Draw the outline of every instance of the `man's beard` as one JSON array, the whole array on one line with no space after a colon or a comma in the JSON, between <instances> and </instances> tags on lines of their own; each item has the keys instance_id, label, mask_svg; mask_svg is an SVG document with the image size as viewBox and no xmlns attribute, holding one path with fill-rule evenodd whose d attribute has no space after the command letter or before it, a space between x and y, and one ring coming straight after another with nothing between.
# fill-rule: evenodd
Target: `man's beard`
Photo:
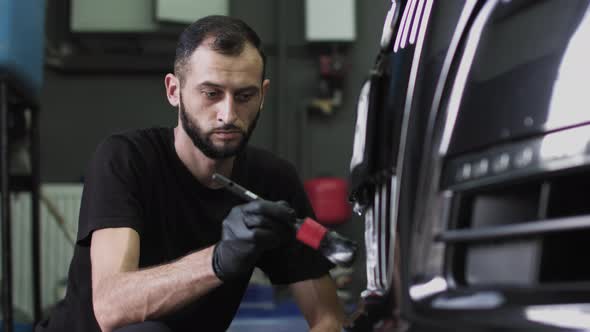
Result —
<instances>
[{"instance_id":1,"label":"man's beard","mask_svg":"<svg viewBox=\"0 0 590 332\"><path fill-rule=\"evenodd\" d=\"M259 118L260 111L257 112L256 116L246 132L240 128L232 124L227 124L214 130L226 130L239 131L242 135L240 142L234 146L216 147L213 143L210 138L213 132L206 133L198 126L196 122L191 120L188 115L181 94L179 108L181 123L184 130L190 138L195 146L207 157L213 159L224 159L235 156L245 148L255 128Z\"/></svg>"}]
</instances>

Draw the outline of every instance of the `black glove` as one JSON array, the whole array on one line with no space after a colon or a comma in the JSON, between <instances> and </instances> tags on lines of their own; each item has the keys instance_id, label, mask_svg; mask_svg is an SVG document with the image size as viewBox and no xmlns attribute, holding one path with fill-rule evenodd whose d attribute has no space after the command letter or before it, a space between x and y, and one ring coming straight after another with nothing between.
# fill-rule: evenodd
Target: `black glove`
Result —
<instances>
[{"instance_id":1,"label":"black glove","mask_svg":"<svg viewBox=\"0 0 590 332\"><path fill-rule=\"evenodd\" d=\"M274 202L258 200L243 205L235 206L230 212L223 222L221 241L214 247L212 263L213 270L219 279L226 281L242 276L252 270L258 259L264 251L278 247L283 240L294 236L294 230L292 224L295 218L295 212L284 202Z\"/></svg>"}]
</instances>

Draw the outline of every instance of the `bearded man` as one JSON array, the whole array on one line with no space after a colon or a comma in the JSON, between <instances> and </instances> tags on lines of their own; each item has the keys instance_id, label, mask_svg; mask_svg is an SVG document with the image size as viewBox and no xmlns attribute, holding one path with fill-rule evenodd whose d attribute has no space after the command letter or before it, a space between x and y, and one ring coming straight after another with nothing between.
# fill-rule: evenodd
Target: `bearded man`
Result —
<instances>
[{"instance_id":1,"label":"bearded man","mask_svg":"<svg viewBox=\"0 0 590 332\"><path fill-rule=\"evenodd\" d=\"M312 331L341 331L343 314L332 280L328 274L331 264L318 253L296 241L291 224L295 217L311 216L313 212L293 166L270 153L247 145L262 109L270 81L264 77L266 61L258 34L241 20L224 16L208 16L190 25L180 37L176 51L174 73L165 75L166 96L170 104L178 110L178 125L174 128L153 128L130 131L110 136L100 144L86 173L76 246L69 273L67 295L56 307L49 318L38 325L36 331L104 332L117 331L225 331L233 319L255 266L265 272L273 284L288 284ZM225 175L267 199L246 204L211 181L213 172Z\"/></svg>"}]
</instances>

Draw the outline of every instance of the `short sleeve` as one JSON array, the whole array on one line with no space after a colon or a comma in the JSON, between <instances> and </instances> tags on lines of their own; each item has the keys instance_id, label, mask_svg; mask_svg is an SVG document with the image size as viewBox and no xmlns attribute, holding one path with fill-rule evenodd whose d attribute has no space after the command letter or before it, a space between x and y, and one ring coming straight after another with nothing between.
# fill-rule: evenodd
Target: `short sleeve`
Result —
<instances>
[{"instance_id":1,"label":"short sleeve","mask_svg":"<svg viewBox=\"0 0 590 332\"><path fill-rule=\"evenodd\" d=\"M135 230L141 235L143 218L142 197L145 193L141 187L141 178L146 175L145 162L142 161L142 156L136 145L124 136L111 136L101 143L97 149L88 167L85 177L79 221L77 242L82 245L89 245L90 236L93 231L105 228L129 227Z\"/></svg>"},{"instance_id":2,"label":"short sleeve","mask_svg":"<svg viewBox=\"0 0 590 332\"><path fill-rule=\"evenodd\" d=\"M271 252L267 252L262 258L258 265L267 275L273 284L288 284L305 280L318 278L328 273L334 265L317 251L305 245L293 238L291 241ZM299 218L314 217L313 210L299 178L294 168L290 164L282 170L277 182L277 187L284 192L273 199L277 200L282 199L287 201L296 211Z\"/></svg>"}]
</instances>

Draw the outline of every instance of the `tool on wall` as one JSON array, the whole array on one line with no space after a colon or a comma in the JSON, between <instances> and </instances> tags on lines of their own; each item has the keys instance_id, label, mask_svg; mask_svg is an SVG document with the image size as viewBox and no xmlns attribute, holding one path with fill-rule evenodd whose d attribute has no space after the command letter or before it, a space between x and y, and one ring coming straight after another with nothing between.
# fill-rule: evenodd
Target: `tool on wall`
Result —
<instances>
[{"instance_id":1,"label":"tool on wall","mask_svg":"<svg viewBox=\"0 0 590 332\"><path fill-rule=\"evenodd\" d=\"M347 69L347 64L344 55L338 51L338 46L334 44L330 53L323 52L319 57L319 80L316 94L311 100L309 104L309 112L325 115L330 115L342 105L343 97L343 85Z\"/></svg>"},{"instance_id":2,"label":"tool on wall","mask_svg":"<svg viewBox=\"0 0 590 332\"><path fill-rule=\"evenodd\" d=\"M316 92L310 101L307 108L312 114L330 115L341 106L343 98L343 87L348 65L346 59L346 47L356 39L356 11L355 0L305 0L305 37L309 44L310 48L318 60L318 70L319 74Z\"/></svg>"}]
</instances>

